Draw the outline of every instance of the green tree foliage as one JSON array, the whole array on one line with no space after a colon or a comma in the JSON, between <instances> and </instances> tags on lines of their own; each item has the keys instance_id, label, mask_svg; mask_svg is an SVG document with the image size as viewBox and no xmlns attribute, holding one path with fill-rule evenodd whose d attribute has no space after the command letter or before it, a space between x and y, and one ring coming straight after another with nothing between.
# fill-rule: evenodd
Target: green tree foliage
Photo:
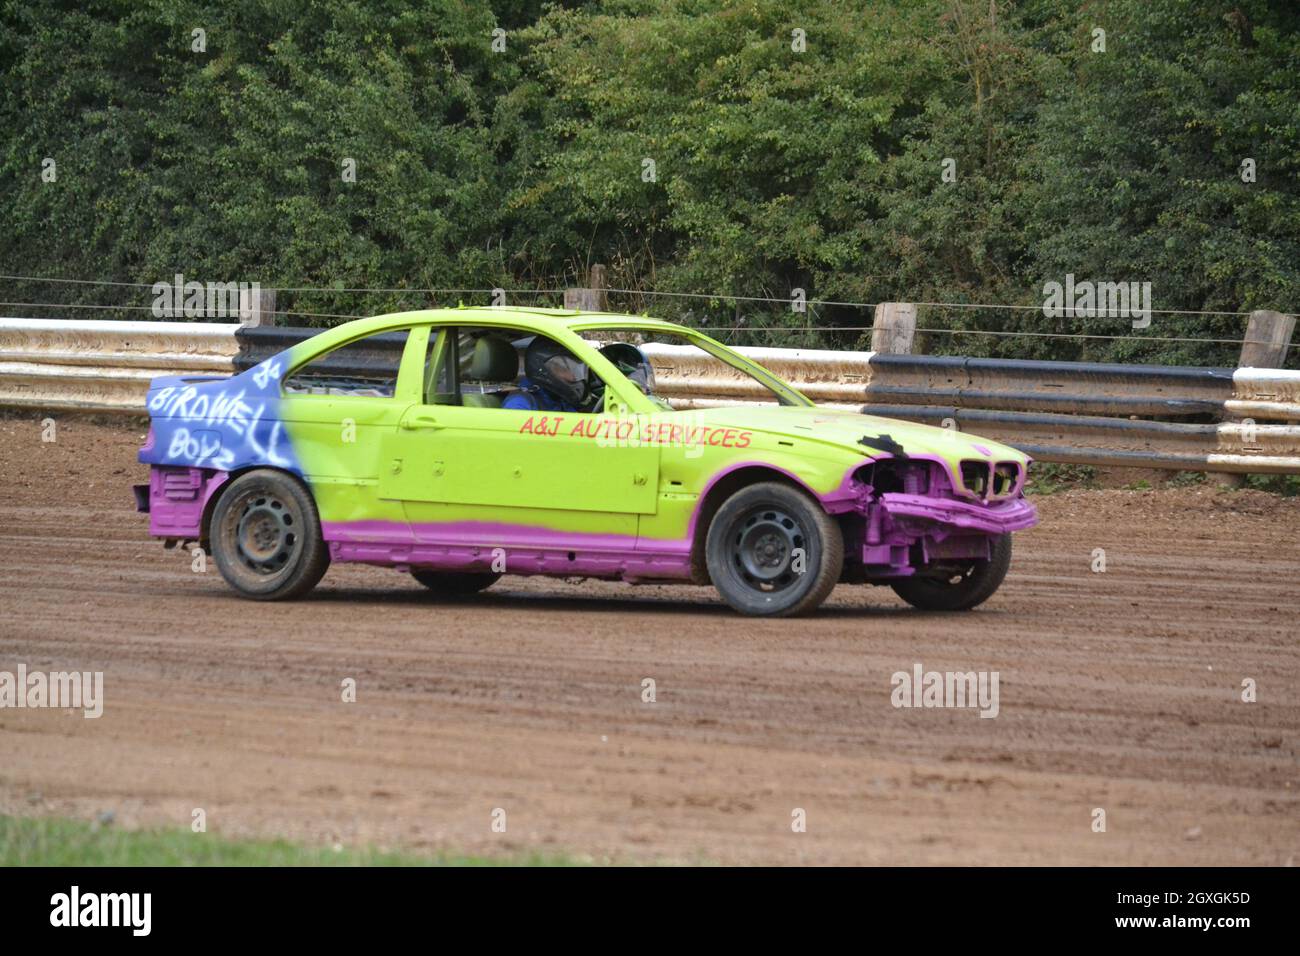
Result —
<instances>
[{"instance_id":1,"label":"green tree foliage","mask_svg":"<svg viewBox=\"0 0 1300 956\"><path fill-rule=\"evenodd\" d=\"M1238 0L1119 0L1088 9L1089 16L1063 20L1060 33L1074 41L1052 64L1048 92L1038 112L1034 142L1019 164L1019 178L1029 185L1025 197L1026 277L1043 279L1066 274L1112 278L1131 276L1151 281L1156 307L1177 310L1295 309L1300 280L1300 110L1296 70L1300 63L1300 7ZM1108 358L1233 364L1238 347L1168 344L1138 339L1107 348ZM1240 339L1244 325L1238 317L1156 316L1148 334ZM1107 52L1094 55L1088 41L1094 24L1106 29ZM1255 182L1242 182L1242 165L1249 158L1255 165Z\"/></svg>"},{"instance_id":2,"label":"green tree foliage","mask_svg":"<svg viewBox=\"0 0 1300 956\"><path fill-rule=\"evenodd\" d=\"M59 3L46 1L6 5L0 57L8 66L0 117L7 136L2 158L0 261L8 272L155 282L179 273L202 280L260 281L264 287L441 287L472 279L489 287L505 279L500 250L489 246L501 197L497 172L502 133L491 123L495 98L514 84L514 65L489 51L495 19L488 8L444 0L414 4L394 0L195 3L183 0ZM419 305L423 296L328 294L293 296L294 309L331 312L373 311ZM58 181L46 184L38 176L44 156L56 160ZM51 287L31 286L18 291L48 302ZM85 301L103 300L103 287L75 291ZM355 183L344 179L346 161L355 161ZM200 28L205 49L195 50Z\"/></svg>"},{"instance_id":3,"label":"green tree foliage","mask_svg":"<svg viewBox=\"0 0 1300 956\"><path fill-rule=\"evenodd\" d=\"M151 283L173 276L330 291L280 293L281 307L304 313L362 313L485 298L481 292L413 293L410 289L552 288L575 283L590 263L607 263L616 305L723 330L736 342L860 345L871 309L816 303L808 311L724 296L786 298L801 287L813 301L1018 304L1020 311L922 306L923 346L933 352L1232 365L1237 346L1165 339L1241 339L1243 316L1158 315L1140 332L1121 319L1044 318L1043 283L1066 278L1150 282L1156 310L1295 310L1299 284L1300 8L1258 0L596 0L581 2L434 0L88 0L4 0L0 20L0 272ZM147 289L5 283L4 301L149 304ZM40 179L46 156L58 162L56 183ZM205 30L206 50L194 50L194 29ZM355 160L355 183L343 177L345 159ZM1256 181L1241 179L1248 158Z\"/></svg>"},{"instance_id":4,"label":"green tree foliage","mask_svg":"<svg viewBox=\"0 0 1300 956\"><path fill-rule=\"evenodd\" d=\"M533 102L544 143L537 166L522 175L510 205L526 235L539 237L547 249L566 249L576 267L592 260L611 263L615 287L787 298L796 287L824 299L852 300L872 293L872 280L861 272L864 251L877 241L871 222L879 203L872 190L881 164L899 149L908 113L942 82L943 64L924 36L931 10L916 4L885 6L869 17L845 4L767 0L731 5L715 16L700 15L715 3L631 1L588 12L555 13L529 33L527 72L537 81L518 95ZM701 318L739 319L735 309L703 303L684 309ZM788 324L808 321L785 310ZM795 52L801 32L807 50Z\"/></svg>"}]
</instances>

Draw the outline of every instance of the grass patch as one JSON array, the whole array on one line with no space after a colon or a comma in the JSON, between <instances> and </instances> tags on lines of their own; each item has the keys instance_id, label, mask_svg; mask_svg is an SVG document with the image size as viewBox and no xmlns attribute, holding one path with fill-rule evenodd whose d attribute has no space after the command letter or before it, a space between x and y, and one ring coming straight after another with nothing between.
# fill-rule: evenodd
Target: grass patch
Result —
<instances>
[{"instance_id":1,"label":"grass patch","mask_svg":"<svg viewBox=\"0 0 1300 956\"><path fill-rule=\"evenodd\" d=\"M1026 494L1047 495L1070 489L1094 489L1099 487L1094 466L1048 462L1034 462L1030 467L1030 471L1025 490Z\"/></svg>"},{"instance_id":2,"label":"grass patch","mask_svg":"<svg viewBox=\"0 0 1300 956\"><path fill-rule=\"evenodd\" d=\"M1193 487L1207 484L1208 478L1206 472L1189 471L1179 471L1166 481L1166 487Z\"/></svg>"},{"instance_id":3,"label":"grass patch","mask_svg":"<svg viewBox=\"0 0 1300 956\"><path fill-rule=\"evenodd\" d=\"M0 866L570 866L579 864L567 858L535 855L495 858L448 855L422 856L404 852L303 846L280 840L232 840L213 833L196 833L183 829L123 830L81 821L51 818L20 818L0 815Z\"/></svg>"},{"instance_id":4,"label":"grass patch","mask_svg":"<svg viewBox=\"0 0 1300 956\"><path fill-rule=\"evenodd\" d=\"M1282 474L1254 475L1256 474L1246 475L1245 487L1263 491L1285 497L1294 497L1300 494L1300 475Z\"/></svg>"}]
</instances>

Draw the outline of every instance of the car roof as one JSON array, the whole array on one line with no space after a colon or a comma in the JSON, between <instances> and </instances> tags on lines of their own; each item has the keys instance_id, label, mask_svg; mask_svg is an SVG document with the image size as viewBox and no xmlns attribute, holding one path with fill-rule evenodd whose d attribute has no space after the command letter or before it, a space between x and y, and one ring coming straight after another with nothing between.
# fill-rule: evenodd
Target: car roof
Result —
<instances>
[{"instance_id":1,"label":"car roof","mask_svg":"<svg viewBox=\"0 0 1300 956\"><path fill-rule=\"evenodd\" d=\"M634 327L638 329L672 331L689 333L694 330L661 319L619 313L521 307L463 307L421 310L389 314L354 320L334 328L348 328L350 332L364 332L397 328L407 324L418 324L432 322L440 324L484 322L490 324L518 320L539 330L551 329L555 330L584 331L605 328Z\"/></svg>"},{"instance_id":2,"label":"car roof","mask_svg":"<svg viewBox=\"0 0 1300 956\"><path fill-rule=\"evenodd\" d=\"M416 310L357 319L330 328L295 346L293 350L306 350L298 356L304 361L353 340L373 334L399 330L405 327L425 324L454 325L507 325L516 321L541 333L565 331L576 333L622 328L651 332L676 333L699 342L712 343L705 351L727 347L711 339L704 332L660 319L620 313L521 307L460 307L454 308ZM754 366L793 394L807 400L796 389L748 359L736 356L742 361Z\"/></svg>"}]
</instances>

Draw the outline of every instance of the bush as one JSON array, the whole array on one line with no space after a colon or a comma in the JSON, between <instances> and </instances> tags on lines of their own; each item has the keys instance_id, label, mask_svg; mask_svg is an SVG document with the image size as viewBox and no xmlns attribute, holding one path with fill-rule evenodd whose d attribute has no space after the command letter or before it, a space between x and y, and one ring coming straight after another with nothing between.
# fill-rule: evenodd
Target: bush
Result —
<instances>
[{"instance_id":1,"label":"bush","mask_svg":"<svg viewBox=\"0 0 1300 956\"><path fill-rule=\"evenodd\" d=\"M1245 324L1239 315L1159 315L1139 334L1124 320L1050 320L1041 315L1044 282L1080 279L1151 282L1154 308L1194 311L1293 307L1300 284L1300 96L1296 96L1300 8L1257 0L1099 0L1084 7L1068 0L990 4L982 0L612 0L463 4L453 0L244 0L218 5L189 0L32 0L0 9L0 123L8 133L0 158L0 265L4 272L152 283L180 273L205 281L253 281L282 290L278 304L297 322L486 298L489 288L550 289L572 283L593 261L609 265L614 307L657 313L716 330L735 343L859 346L871 309L814 303L807 314L790 310L793 289L830 302L1004 303L1021 311L922 306L922 348L939 353L1232 365ZM7 282L5 301L61 304L68 315L75 304L125 304L147 316L148 289ZM1106 52L1093 52L1095 25L1107 24ZM558 296L521 294L512 301L558 304ZM1125 336L1119 339L1053 338L1057 333ZM45 159L57 162L57 181L42 180ZM730 301L724 295L770 297L777 302ZM1244 160L1254 162L1255 181L1242 182Z\"/></svg>"}]
</instances>

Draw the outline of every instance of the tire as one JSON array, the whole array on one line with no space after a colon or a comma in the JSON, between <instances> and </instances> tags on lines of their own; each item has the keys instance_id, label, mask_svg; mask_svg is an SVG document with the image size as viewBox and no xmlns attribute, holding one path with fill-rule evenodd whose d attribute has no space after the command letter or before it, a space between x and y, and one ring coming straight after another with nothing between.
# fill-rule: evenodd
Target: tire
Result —
<instances>
[{"instance_id":1,"label":"tire","mask_svg":"<svg viewBox=\"0 0 1300 956\"><path fill-rule=\"evenodd\" d=\"M321 579L329 565L328 549L322 537L317 509L310 493L301 482L282 472L262 468L237 477L222 493L213 512L208 540L217 566L224 579L242 596L259 600L279 600L299 597L310 591Z\"/></svg>"},{"instance_id":2,"label":"tire","mask_svg":"<svg viewBox=\"0 0 1300 956\"><path fill-rule=\"evenodd\" d=\"M502 575L496 572L445 572L422 568L412 568L411 573L415 580L440 597L460 597L467 596L480 592L495 583Z\"/></svg>"},{"instance_id":3,"label":"tire","mask_svg":"<svg viewBox=\"0 0 1300 956\"><path fill-rule=\"evenodd\" d=\"M782 483L766 482L743 487L722 504L709 526L706 541L706 563L711 580L723 599L734 609L749 616L792 616L811 612L825 600L841 576L843 564L843 536L837 523L806 493ZM803 549L803 567L801 571L795 549Z\"/></svg>"},{"instance_id":4,"label":"tire","mask_svg":"<svg viewBox=\"0 0 1300 956\"><path fill-rule=\"evenodd\" d=\"M1004 534L994 540L990 558L973 561L960 572L945 578L914 576L890 584L892 588L904 601L921 610L940 611L961 611L971 609L981 604L993 595L1004 580L1010 565L1012 551L1011 534Z\"/></svg>"}]
</instances>

